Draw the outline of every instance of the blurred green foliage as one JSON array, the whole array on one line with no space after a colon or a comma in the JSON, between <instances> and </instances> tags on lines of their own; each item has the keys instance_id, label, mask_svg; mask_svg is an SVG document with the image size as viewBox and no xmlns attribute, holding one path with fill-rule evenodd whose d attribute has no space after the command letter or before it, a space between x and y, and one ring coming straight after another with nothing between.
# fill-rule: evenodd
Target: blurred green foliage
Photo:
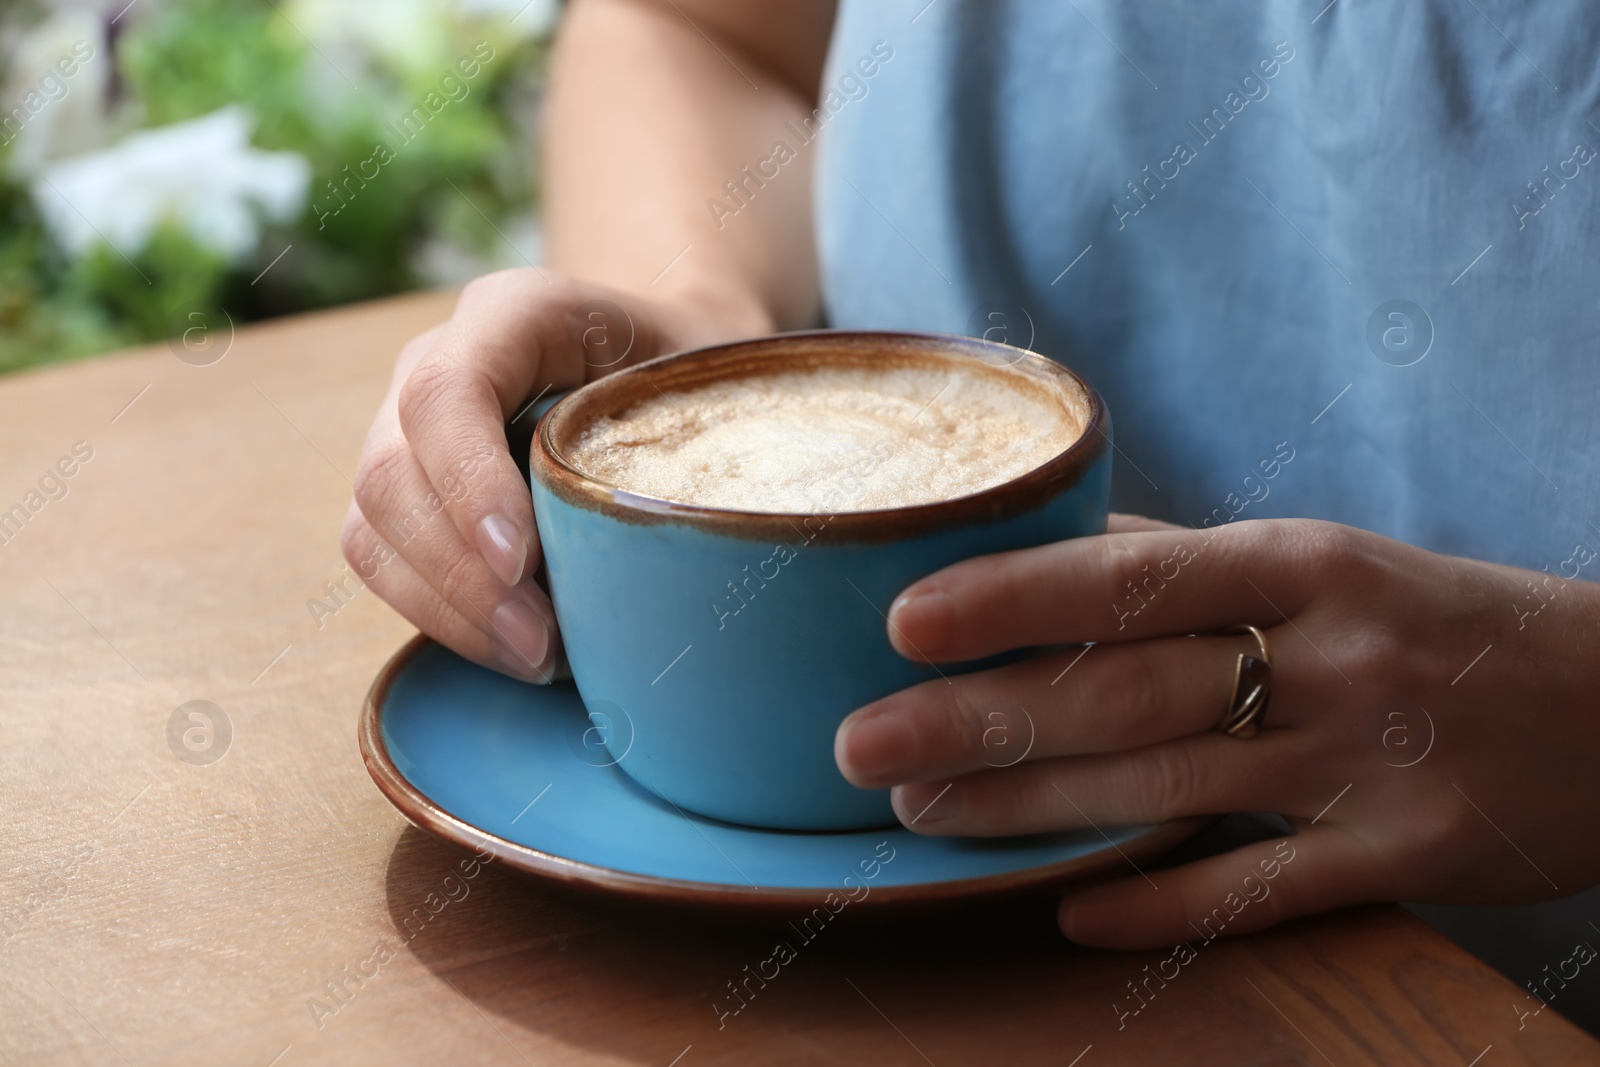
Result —
<instances>
[{"instance_id":1,"label":"blurred green foliage","mask_svg":"<svg viewBox=\"0 0 1600 1067\"><path fill-rule=\"evenodd\" d=\"M437 16L415 31L411 51L339 52L338 64L301 34L280 5L266 0L165 0L115 38L116 109L123 129L151 128L204 116L230 104L243 104L255 118L254 148L299 152L312 166L311 203L295 223L266 226L255 252L237 264L197 243L180 225L163 224L145 248L123 255L103 243L84 256L71 258L51 241L26 188L4 169L6 149L0 148L0 372L164 337L184 309L221 303L238 323L370 298L417 287L413 255L423 241L440 236L486 260L505 254L504 221L532 209L536 190L528 116L544 66L543 38L517 38L503 16L449 17L449 3L421 11ZM495 52L458 98L406 144L387 126L409 112L482 40ZM394 158L337 214L320 221L315 205L340 205L328 184L371 157L380 142L394 150ZM254 285L256 278L288 244L292 253Z\"/></svg>"}]
</instances>

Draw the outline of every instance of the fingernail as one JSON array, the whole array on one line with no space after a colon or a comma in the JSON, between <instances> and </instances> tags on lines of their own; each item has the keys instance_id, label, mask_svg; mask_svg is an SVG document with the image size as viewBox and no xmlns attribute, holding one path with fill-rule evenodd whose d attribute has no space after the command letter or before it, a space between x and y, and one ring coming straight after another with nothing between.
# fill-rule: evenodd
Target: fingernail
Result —
<instances>
[{"instance_id":1,"label":"fingernail","mask_svg":"<svg viewBox=\"0 0 1600 1067\"><path fill-rule=\"evenodd\" d=\"M480 521L476 531L476 540L481 553L495 574L508 586L514 586L521 580L529 549L529 539L506 517L492 513Z\"/></svg>"},{"instance_id":2,"label":"fingernail","mask_svg":"<svg viewBox=\"0 0 1600 1067\"><path fill-rule=\"evenodd\" d=\"M502 662L521 676L542 680L545 676L542 670L550 645L550 633L548 625L531 607L521 601L509 600L496 607L492 621L497 638L496 651Z\"/></svg>"},{"instance_id":3,"label":"fingernail","mask_svg":"<svg viewBox=\"0 0 1600 1067\"><path fill-rule=\"evenodd\" d=\"M932 592L901 595L890 608L889 619L891 633L899 636L909 652L931 655L952 642L955 625L955 612L953 600L944 592Z\"/></svg>"},{"instance_id":4,"label":"fingernail","mask_svg":"<svg viewBox=\"0 0 1600 1067\"><path fill-rule=\"evenodd\" d=\"M911 783L895 787L891 795L891 799L896 812L905 826L912 829L943 823L959 812L959 801L950 781Z\"/></svg>"},{"instance_id":5,"label":"fingernail","mask_svg":"<svg viewBox=\"0 0 1600 1067\"><path fill-rule=\"evenodd\" d=\"M864 783L878 783L903 768L912 755L913 743L912 732L901 716L887 712L877 712L860 717L847 719L841 728L837 746L837 757L842 769L854 780Z\"/></svg>"}]
</instances>

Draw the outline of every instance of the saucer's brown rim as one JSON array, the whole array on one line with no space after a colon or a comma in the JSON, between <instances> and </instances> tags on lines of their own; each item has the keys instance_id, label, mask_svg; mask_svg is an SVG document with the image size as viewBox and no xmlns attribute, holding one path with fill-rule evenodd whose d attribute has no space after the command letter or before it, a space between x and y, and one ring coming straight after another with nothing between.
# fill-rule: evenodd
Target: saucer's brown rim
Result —
<instances>
[{"instance_id":1,"label":"saucer's brown rim","mask_svg":"<svg viewBox=\"0 0 1600 1067\"><path fill-rule=\"evenodd\" d=\"M634 524L679 523L749 540L787 540L795 535L832 544L899 540L956 526L1011 517L1035 509L1077 483L1109 450L1109 415L1100 394L1074 371L1038 353L990 341L955 335L894 331L811 330L772 335L668 354L624 369L561 398L539 421L529 453L530 475L566 503ZM1039 379L1066 379L1082 392L1090 413L1083 432L1071 446L1039 467L978 493L937 502L871 511L768 513L683 504L635 494L593 478L573 466L556 447L552 435L558 422L589 389L624 389L629 381L667 373L685 363L769 358L783 351L802 351L824 344L913 356L920 353L979 359L985 354L1005 353L1005 366Z\"/></svg>"},{"instance_id":2,"label":"saucer's brown rim","mask_svg":"<svg viewBox=\"0 0 1600 1067\"><path fill-rule=\"evenodd\" d=\"M490 851L495 862L536 877L634 899L698 905L714 904L756 909L816 906L830 890L823 888L746 887L663 878L626 872L559 857L489 834L451 815L419 791L395 766L381 738L383 708L395 678L433 640L420 633L395 653L373 681L365 700L358 731L359 746L366 768L385 797L415 826L439 838L467 849ZM1195 835L1215 818L1202 816L1166 822L1123 844L1055 864L991 876L916 885L878 887L861 899L861 904L890 905L932 904L981 895L1014 893L1107 874L1116 868L1165 851Z\"/></svg>"}]
</instances>

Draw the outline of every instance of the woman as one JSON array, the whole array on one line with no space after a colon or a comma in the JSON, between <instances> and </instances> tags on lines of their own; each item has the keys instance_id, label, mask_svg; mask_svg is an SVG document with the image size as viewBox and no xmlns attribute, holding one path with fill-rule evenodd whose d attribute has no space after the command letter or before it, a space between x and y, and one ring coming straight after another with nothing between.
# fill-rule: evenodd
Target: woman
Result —
<instances>
[{"instance_id":1,"label":"woman","mask_svg":"<svg viewBox=\"0 0 1600 1067\"><path fill-rule=\"evenodd\" d=\"M561 655L549 602L531 579L540 559L529 499L502 430L528 397L601 374L626 333L629 359L812 323L982 333L1061 358L1099 386L1117 420L1116 507L1108 535L967 562L919 582L895 603L889 631L902 653L948 662L1022 646L1095 642L1092 647L899 693L851 715L837 737L840 768L857 785L893 786L897 812L920 833L1000 835L1238 811L1281 812L1298 834L1265 906L1244 910L1229 934L1364 900L1513 904L1568 896L1600 881L1597 683L1600 451L1592 250L1598 243L1594 60L1600 21L1567 2L1514 11L1487 3L1232 5L859 0L836 12L813 0L581 0L566 18L552 72L545 189L552 268L495 274L466 287L453 319L407 346L368 441L344 542L351 560L370 558L381 534L433 491L455 521L406 542L371 584L407 618L466 657L537 682ZM1271 839L1171 870L1074 893L1061 904L1062 930L1084 944L1145 948L1179 941L1276 848ZM1270 714L1249 740L1214 729L1224 712L1254 713L1233 673L1240 654L1264 655L1242 626L1259 627L1272 661ZM979 741L987 712L1030 708L1037 740L1018 766L994 770Z\"/></svg>"}]
</instances>

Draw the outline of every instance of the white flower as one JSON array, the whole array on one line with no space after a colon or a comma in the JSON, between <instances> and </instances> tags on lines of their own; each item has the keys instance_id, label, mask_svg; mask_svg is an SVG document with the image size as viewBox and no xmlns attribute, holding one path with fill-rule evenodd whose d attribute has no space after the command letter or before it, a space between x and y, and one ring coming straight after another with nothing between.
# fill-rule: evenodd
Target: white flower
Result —
<instances>
[{"instance_id":1,"label":"white flower","mask_svg":"<svg viewBox=\"0 0 1600 1067\"><path fill-rule=\"evenodd\" d=\"M234 105L198 119L131 134L114 147L48 165L32 186L33 198L53 238L72 255L80 255L102 238L124 255L133 256L143 249L163 221L177 224L201 244L238 262L258 246L261 217L286 224L299 216L307 204L311 175L310 163L296 152L262 152L248 143L254 120L244 108Z\"/></svg>"}]
</instances>

